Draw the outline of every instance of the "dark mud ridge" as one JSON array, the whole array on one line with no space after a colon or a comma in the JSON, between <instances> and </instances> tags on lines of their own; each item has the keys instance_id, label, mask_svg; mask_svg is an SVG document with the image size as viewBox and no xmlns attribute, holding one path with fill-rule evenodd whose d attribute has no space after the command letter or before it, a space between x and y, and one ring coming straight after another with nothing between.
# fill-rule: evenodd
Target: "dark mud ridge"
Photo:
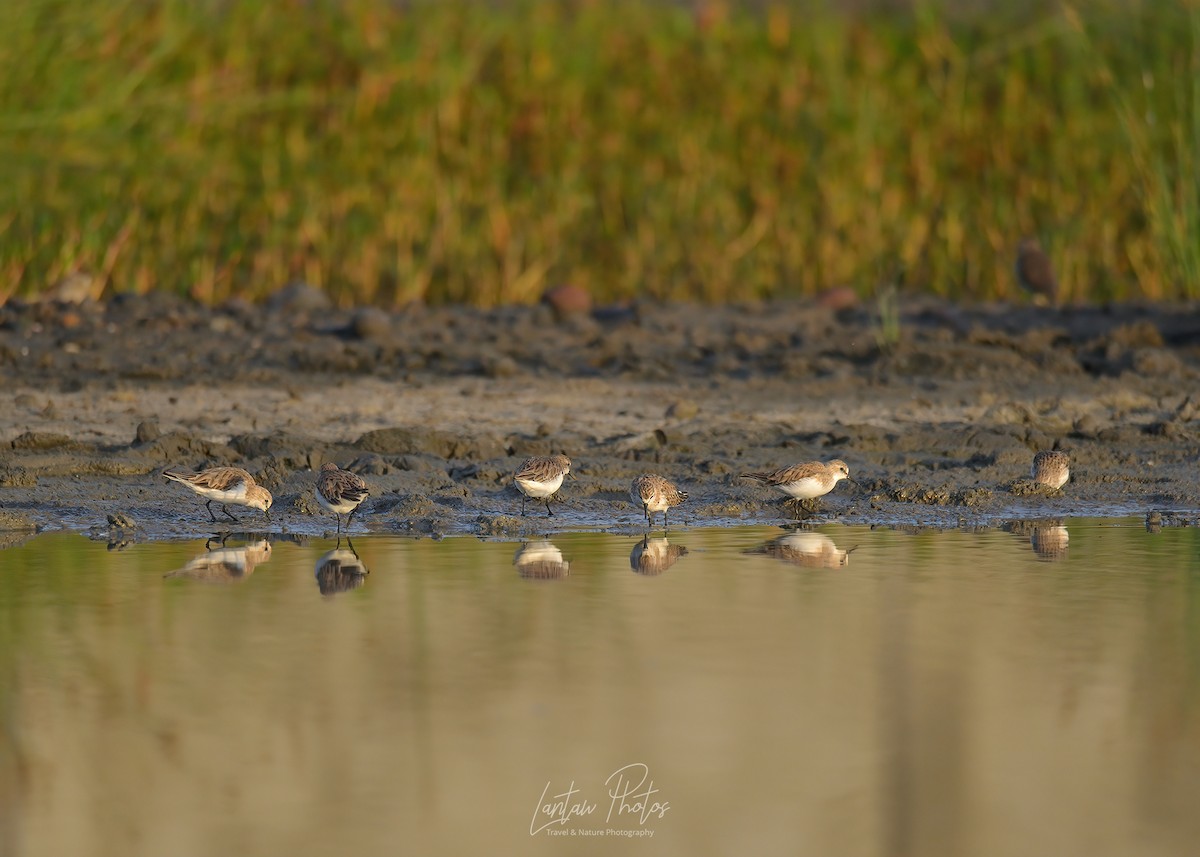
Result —
<instances>
[{"instance_id":1,"label":"dark mud ridge","mask_svg":"<svg viewBox=\"0 0 1200 857\"><path fill-rule=\"evenodd\" d=\"M984 306L964 308L925 299L902 303L898 337L890 343L869 306L835 310L800 300L719 308L645 303L558 316L546 306L496 309L415 308L399 312L332 309L312 290L288 289L265 307L236 303L212 309L157 294L81 304L11 302L0 309L0 404L0 531L14 534L48 526L166 538L211 531L199 500L158 477L165 467L243 466L276 495L273 530L315 533L333 527L312 499L316 468L331 459L363 475L373 492L355 520L355 531L505 537L582 528L638 529L643 518L627 497L630 480L643 471L663 472L692 494L671 520L677 526L787 521L795 514L770 490L738 478L740 472L837 457L846 460L858 485L840 484L809 520L913 526L979 526L1030 518L1155 513L1168 523L1193 523L1200 505L1200 308L1194 305L1063 308ZM571 456L577 480L566 482L553 519L532 504L525 519L510 475L524 456L555 452ZM1026 481L1034 451L1055 448L1071 453L1073 478L1061 491L1046 491Z\"/></svg>"}]
</instances>

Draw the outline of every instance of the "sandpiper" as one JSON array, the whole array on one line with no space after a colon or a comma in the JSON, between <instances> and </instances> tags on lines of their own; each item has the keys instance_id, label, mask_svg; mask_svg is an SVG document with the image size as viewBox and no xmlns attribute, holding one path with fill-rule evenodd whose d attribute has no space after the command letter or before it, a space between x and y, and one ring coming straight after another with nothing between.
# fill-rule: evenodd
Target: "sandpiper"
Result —
<instances>
[{"instance_id":1,"label":"sandpiper","mask_svg":"<svg viewBox=\"0 0 1200 857\"><path fill-rule=\"evenodd\" d=\"M816 461L802 463L771 472L754 472L741 474L743 478L750 478L778 489L793 499L802 501L814 499L829 493L840 480L850 478L847 464L838 458L827 463Z\"/></svg>"},{"instance_id":2,"label":"sandpiper","mask_svg":"<svg viewBox=\"0 0 1200 857\"><path fill-rule=\"evenodd\" d=\"M221 503L223 513L233 521L239 521L227 508L226 504L241 505L263 511L265 518L270 521L269 510L273 501L269 491L256 483L253 477L243 468L221 466L210 468L191 475L170 470L164 471L162 475L169 480L179 482L206 499L205 505L213 522L218 521L210 506L213 501Z\"/></svg>"},{"instance_id":3,"label":"sandpiper","mask_svg":"<svg viewBox=\"0 0 1200 857\"><path fill-rule=\"evenodd\" d=\"M643 507L648 525L652 525L652 513L663 512L664 528L667 524L667 515L669 508L679 505L688 499L688 493L680 491L677 487L663 476L656 474L643 474L634 479L631 485L630 495L634 503Z\"/></svg>"},{"instance_id":4,"label":"sandpiper","mask_svg":"<svg viewBox=\"0 0 1200 857\"><path fill-rule=\"evenodd\" d=\"M548 516L554 516L550 506L550 500L559 489L564 479L570 472L571 463L568 457L562 454L551 456L537 456L526 459L514 475L514 480L522 495L522 516L525 515L526 498L545 499Z\"/></svg>"},{"instance_id":5,"label":"sandpiper","mask_svg":"<svg viewBox=\"0 0 1200 857\"><path fill-rule=\"evenodd\" d=\"M1057 490L1068 481L1070 474L1070 459L1067 453L1056 450L1044 450L1037 453L1034 457L1031 469L1031 478L1035 483L1045 485Z\"/></svg>"},{"instance_id":6,"label":"sandpiper","mask_svg":"<svg viewBox=\"0 0 1200 857\"><path fill-rule=\"evenodd\" d=\"M333 462L326 462L320 469L316 489L316 499L322 507L337 517L337 531L340 535L341 514L347 514L347 527L360 504L370 495L362 477L343 469Z\"/></svg>"},{"instance_id":7,"label":"sandpiper","mask_svg":"<svg viewBox=\"0 0 1200 857\"><path fill-rule=\"evenodd\" d=\"M1058 284L1049 258L1036 239L1028 237L1020 240L1015 265L1015 273L1019 285L1036 300L1040 298L1051 304L1056 304L1058 292Z\"/></svg>"}]
</instances>

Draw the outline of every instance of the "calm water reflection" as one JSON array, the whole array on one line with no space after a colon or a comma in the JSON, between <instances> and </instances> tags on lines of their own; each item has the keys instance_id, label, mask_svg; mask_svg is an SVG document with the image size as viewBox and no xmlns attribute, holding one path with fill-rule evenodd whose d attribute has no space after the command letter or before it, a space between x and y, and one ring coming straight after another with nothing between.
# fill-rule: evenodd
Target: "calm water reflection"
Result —
<instances>
[{"instance_id":1,"label":"calm water reflection","mask_svg":"<svg viewBox=\"0 0 1200 857\"><path fill-rule=\"evenodd\" d=\"M237 547L226 547L225 543L212 540L205 544L205 548L181 568L167 573L163 576L168 579L181 577L204 582L226 583L240 581L251 575L256 567L270 559L272 548L267 538L256 538L253 542Z\"/></svg>"},{"instance_id":2,"label":"calm water reflection","mask_svg":"<svg viewBox=\"0 0 1200 857\"><path fill-rule=\"evenodd\" d=\"M575 853L815 855L1191 854L1200 830L1200 529L1147 530L1140 521L1071 521L977 532L911 533L863 528L682 530L650 535L563 534L521 545L469 539L270 542L251 536L220 543L132 544L119 553L75 535L55 533L0 552L0 853L17 855L335 855ZM654 833L633 845L616 836Z\"/></svg>"},{"instance_id":3,"label":"calm water reflection","mask_svg":"<svg viewBox=\"0 0 1200 857\"><path fill-rule=\"evenodd\" d=\"M521 577L529 579L544 580L562 579L570 573L570 563L565 559L561 550L549 540L545 539L523 544L516 552L512 562Z\"/></svg>"},{"instance_id":4,"label":"calm water reflection","mask_svg":"<svg viewBox=\"0 0 1200 857\"><path fill-rule=\"evenodd\" d=\"M780 536L746 552L761 554L802 567L815 568L839 568L848 565L850 550L839 549L835 542L825 533L807 531L797 531Z\"/></svg>"},{"instance_id":5,"label":"calm water reflection","mask_svg":"<svg viewBox=\"0 0 1200 857\"><path fill-rule=\"evenodd\" d=\"M640 542L636 542L629 556L630 567L634 572L645 575L658 575L666 571L688 553L687 548L677 543L673 544L664 537L652 538L647 534Z\"/></svg>"},{"instance_id":6,"label":"calm water reflection","mask_svg":"<svg viewBox=\"0 0 1200 857\"><path fill-rule=\"evenodd\" d=\"M350 540L346 538L345 543L346 547L342 547L343 542L339 540L334 548L321 555L316 562L315 575L320 593L324 595L332 595L353 590L363 585L369 572Z\"/></svg>"}]
</instances>

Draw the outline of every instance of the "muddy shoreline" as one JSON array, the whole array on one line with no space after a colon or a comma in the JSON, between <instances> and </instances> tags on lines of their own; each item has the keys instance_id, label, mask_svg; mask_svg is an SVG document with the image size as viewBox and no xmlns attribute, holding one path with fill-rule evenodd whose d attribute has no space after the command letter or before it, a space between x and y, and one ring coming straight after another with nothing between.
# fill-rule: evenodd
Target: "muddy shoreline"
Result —
<instances>
[{"instance_id":1,"label":"muddy shoreline","mask_svg":"<svg viewBox=\"0 0 1200 857\"><path fill-rule=\"evenodd\" d=\"M165 295L121 296L102 303L9 303L0 309L0 528L7 542L38 527L107 533L109 516L125 515L136 538L180 538L214 531L200 503L160 477L161 470L235 463L253 472L275 495L273 531L318 534L333 528L311 497L316 468L331 459L362 474L373 492L355 522L355 531L439 536L458 533L507 538L576 529L639 530L642 515L627 499L630 480L647 469L665 473L691 492L678 526L787 521L779 496L736 475L813 458L847 460L858 485L840 484L812 520L908 526L986 526L1016 519L1174 511L1169 521L1195 523L1200 488L1200 306L1124 304L1100 307L960 306L925 298L901 302L898 341L887 343L871 306L834 309L812 300L712 308L648 303L558 315L549 307L337 310L312 289L290 288L262 307L237 302L211 309ZM525 455L554 452L570 455L578 478L566 485L553 519L532 510L524 520L510 474ZM1074 476L1061 492L1036 491L1025 480L1034 451L1058 447L1071 452Z\"/></svg>"}]
</instances>

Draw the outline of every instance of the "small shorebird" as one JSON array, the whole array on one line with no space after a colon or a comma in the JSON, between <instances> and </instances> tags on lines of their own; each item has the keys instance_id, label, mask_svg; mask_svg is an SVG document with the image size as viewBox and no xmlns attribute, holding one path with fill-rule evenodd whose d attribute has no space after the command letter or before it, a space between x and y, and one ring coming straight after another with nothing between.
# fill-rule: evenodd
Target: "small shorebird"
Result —
<instances>
[{"instance_id":1,"label":"small shorebird","mask_svg":"<svg viewBox=\"0 0 1200 857\"><path fill-rule=\"evenodd\" d=\"M1052 305L1057 302L1058 284L1049 258L1036 239L1027 237L1020 241L1015 264L1015 273L1019 285L1036 300L1040 297Z\"/></svg>"},{"instance_id":2,"label":"small shorebird","mask_svg":"<svg viewBox=\"0 0 1200 857\"><path fill-rule=\"evenodd\" d=\"M827 463L816 461L807 462L770 472L755 472L741 474L742 478L749 478L777 488L794 500L804 501L814 499L829 493L840 480L850 478L847 464L838 458Z\"/></svg>"},{"instance_id":3,"label":"small shorebird","mask_svg":"<svg viewBox=\"0 0 1200 857\"><path fill-rule=\"evenodd\" d=\"M679 491L677 487L663 476L656 474L643 474L634 479L631 485L630 496L634 503L643 507L648 525L652 525L651 513L663 512L665 528L667 524L667 513L670 507L679 505L688 499L688 493Z\"/></svg>"},{"instance_id":4,"label":"small shorebird","mask_svg":"<svg viewBox=\"0 0 1200 857\"><path fill-rule=\"evenodd\" d=\"M522 502L522 516L526 515L526 498L545 499L548 516L554 516L550 506L550 500L559 489L564 479L570 472L571 463L568 457L561 455L550 456L537 456L526 459L514 475L514 480L523 497Z\"/></svg>"},{"instance_id":5,"label":"small shorebird","mask_svg":"<svg viewBox=\"0 0 1200 857\"><path fill-rule=\"evenodd\" d=\"M1058 489L1068 481L1070 474L1069 470L1070 460L1068 453L1056 450L1048 451L1044 450L1037 453L1034 457L1031 469L1031 478L1033 482Z\"/></svg>"},{"instance_id":6,"label":"small shorebird","mask_svg":"<svg viewBox=\"0 0 1200 857\"><path fill-rule=\"evenodd\" d=\"M363 479L356 474L341 468L333 462L325 462L319 472L316 488L316 499L322 507L337 517L337 531L340 536L341 514L347 514L347 527L360 504L370 495Z\"/></svg>"},{"instance_id":7,"label":"small shorebird","mask_svg":"<svg viewBox=\"0 0 1200 857\"><path fill-rule=\"evenodd\" d=\"M629 558L631 569L636 573L649 576L655 576L664 572L672 566L683 556L687 555L688 551L686 547L676 544L672 544L665 538L651 539L647 534L640 543L635 544Z\"/></svg>"},{"instance_id":8,"label":"small shorebird","mask_svg":"<svg viewBox=\"0 0 1200 857\"><path fill-rule=\"evenodd\" d=\"M226 504L240 505L263 511L265 518L270 521L269 510L273 501L269 491L256 483L253 477L245 469L234 467L213 467L191 475L170 470L164 471L162 475L169 480L179 482L206 499L205 505L213 522L218 521L210 506L213 501L221 503L223 513L233 521L239 521L227 508Z\"/></svg>"}]
</instances>

